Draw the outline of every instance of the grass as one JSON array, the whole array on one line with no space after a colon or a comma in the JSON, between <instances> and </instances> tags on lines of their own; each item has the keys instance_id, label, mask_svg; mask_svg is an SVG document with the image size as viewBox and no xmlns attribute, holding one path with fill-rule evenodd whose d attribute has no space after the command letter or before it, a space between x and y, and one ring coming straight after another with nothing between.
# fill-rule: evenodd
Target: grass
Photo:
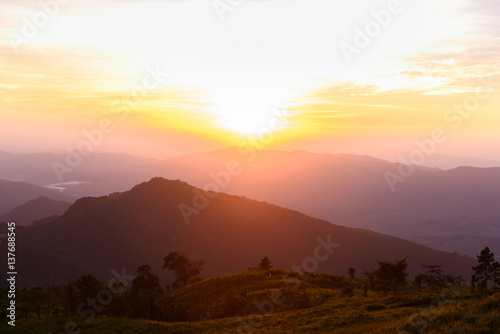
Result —
<instances>
[{"instance_id":1,"label":"grass","mask_svg":"<svg viewBox=\"0 0 500 334\"><path fill-rule=\"evenodd\" d=\"M64 330L69 322L76 322L83 333L95 334L120 333L331 333L339 334L354 333L500 333L500 293L482 297L475 296L468 290L445 294L418 291L410 287L397 296L385 296L377 292L369 291L368 296L363 298L362 281L351 281L337 276L322 274L312 275L304 280L283 280L283 271L275 271L271 277L265 272L247 272L219 277L219 308L229 305L234 307L234 316L222 318L222 311L217 312L217 279L211 278L171 292L160 299L160 304L166 307L185 307L191 317L199 316L202 321L164 322L101 316L89 323L78 317L53 317L42 320L22 319L17 320L15 329L5 324L0 325L0 333L53 334L78 332ZM353 296L342 296L342 286L349 283L355 288ZM271 294L282 293L279 298ZM272 300L281 302L269 304ZM268 306L260 308L255 304Z\"/></svg>"}]
</instances>

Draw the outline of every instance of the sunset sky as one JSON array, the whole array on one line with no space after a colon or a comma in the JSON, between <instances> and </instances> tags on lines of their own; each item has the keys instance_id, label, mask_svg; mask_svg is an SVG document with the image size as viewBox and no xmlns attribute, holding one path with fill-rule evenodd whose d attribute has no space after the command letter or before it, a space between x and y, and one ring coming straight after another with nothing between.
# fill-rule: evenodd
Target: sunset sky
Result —
<instances>
[{"instance_id":1,"label":"sunset sky","mask_svg":"<svg viewBox=\"0 0 500 334\"><path fill-rule=\"evenodd\" d=\"M449 0L376 1L292 0L218 1L162 1L0 0L0 150L20 152L62 152L85 139L83 132L99 128L103 119L109 119L113 128L93 150L105 152L124 152L142 156L162 158L184 153L217 149L253 142L270 149L367 154L395 161L415 149L415 141L431 138L434 130L442 129L447 139L437 145L437 154L500 161L500 2L496 0L471 1ZM366 46L360 44L359 30L372 34ZM268 136L264 141L255 136L266 132ZM346 55L346 45L357 50Z\"/></svg>"}]
</instances>

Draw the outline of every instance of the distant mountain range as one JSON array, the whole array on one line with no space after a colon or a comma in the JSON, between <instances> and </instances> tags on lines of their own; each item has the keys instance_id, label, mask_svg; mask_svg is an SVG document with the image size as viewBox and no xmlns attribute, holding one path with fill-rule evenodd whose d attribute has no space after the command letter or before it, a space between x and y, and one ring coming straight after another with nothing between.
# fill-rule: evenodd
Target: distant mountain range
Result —
<instances>
[{"instance_id":1,"label":"distant mountain range","mask_svg":"<svg viewBox=\"0 0 500 334\"><path fill-rule=\"evenodd\" d=\"M19 225L29 225L36 220L55 215L61 215L70 207L71 203L61 201L57 201L43 196L37 198L29 201L15 208L11 211L3 215L0 215L0 221L9 222L14 221Z\"/></svg>"},{"instance_id":2,"label":"distant mountain range","mask_svg":"<svg viewBox=\"0 0 500 334\"><path fill-rule=\"evenodd\" d=\"M48 218L31 226L17 228L18 240L17 252L18 286L61 284L88 272L93 273L104 279L110 276L112 269L121 272L123 267L130 276L139 265L148 264L163 278L168 274L161 271L163 257L172 251L183 252L193 259L204 259L206 263L202 275L211 276L241 271L258 264L262 257L268 256L276 268L292 269L294 265L306 269L345 275L349 267L354 267L359 276L366 270L374 269L377 260L388 260L407 259L411 277L421 272L420 264L442 264L446 273L460 275L467 280L475 261L469 257L438 251L405 240L368 231L340 226L274 205L224 193L205 192L180 181L172 181L160 178L156 178L136 186L130 191L97 198L89 197L77 200L62 216ZM189 208L196 210L187 220L179 208ZM0 281L5 282L5 271L0 273ZM0 266L5 266L6 256L0 259Z\"/></svg>"},{"instance_id":3,"label":"distant mountain range","mask_svg":"<svg viewBox=\"0 0 500 334\"><path fill-rule=\"evenodd\" d=\"M486 244L496 256L500 256L500 237L487 237L467 236L463 235L461 236L425 236L409 237L408 239L423 245L439 250L450 252L456 252L470 256L475 258L479 254Z\"/></svg>"},{"instance_id":4,"label":"distant mountain range","mask_svg":"<svg viewBox=\"0 0 500 334\"><path fill-rule=\"evenodd\" d=\"M460 167L451 170L414 166L412 175L403 178L404 182L394 183L394 193L386 180L387 172L397 175L402 171L412 170L408 166L389 162L371 157L347 154L320 154L303 151L287 152L237 148L186 155L163 160L143 159L125 155L94 153L85 158L71 173L65 173L63 182L57 181L51 165L55 160L64 163L64 155L32 155L22 158L17 155L4 154L0 164L0 177L6 178L6 171L17 172L18 180L59 189L64 193L78 197L107 195L113 192L126 190L141 182L157 176L172 179L179 179L201 188L206 187L279 205L344 226L363 228L412 240L426 240L430 237L457 237L461 236L478 237L475 244L448 243L450 250L472 255L479 249L489 245L486 238L500 238L500 209L497 203L500 196L500 168L484 168ZM228 184L217 185L215 177L222 183L228 166L232 162L238 165L237 172L231 175ZM12 208L38 196L33 196L21 202L12 203Z\"/></svg>"},{"instance_id":5,"label":"distant mountain range","mask_svg":"<svg viewBox=\"0 0 500 334\"><path fill-rule=\"evenodd\" d=\"M72 195L52 189L42 187L23 182L19 182L3 180L0 179L0 215L4 215L29 201L37 198L41 196L59 201L63 201L71 203L77 198Z\"/></svg>"},{"instance_id":6,"label":"distant mountain range","mask_svg":"<svg viewBox=\"0 0 500 334\"><path fill-rule=\"evenodd\" d=\"M224 172L229 161L237 161L241 167L241 173L232 177L223 191L266 201L297 210L316 217L347 226L364 228L401 237L413 237L421 235L450 236L464 235L489 237L500 236L500 208L497 203L500 196L500 168L482 168L462 167L446 171L415 166L413 174L397 185L393 193L385 179L387 171L398 175L398 169L407 167L366 156L321 154L300 151L296 152L278 152L229 149L221 151L188 155L167 160L156 172L159 176L161 170L172 178L179 178L202 188L211 182L214 174Z\"/></svg>"},{"instance_id":7,"label":"distant mountain range","mask_svg":"<svg viewBox=\"0 0 500 334\"><path fill-rule=\"evenodd\" d=\"M125 190L145 179L128 182L121 177L121 171L146 166L159 163L159 160L138 157L125 154L97 153L86 154L82 156L74 151L64 154L43 153L23 154L17 154L0 151L0 179L23 182L64 192L75 197L96 196L108 194L113 192Z\"/></svg>"}]
</instances>

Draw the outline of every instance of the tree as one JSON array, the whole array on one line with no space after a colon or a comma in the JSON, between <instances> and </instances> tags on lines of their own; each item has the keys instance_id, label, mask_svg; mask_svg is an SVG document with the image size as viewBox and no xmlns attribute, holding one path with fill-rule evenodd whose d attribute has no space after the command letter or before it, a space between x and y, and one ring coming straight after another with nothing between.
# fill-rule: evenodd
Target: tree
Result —
<instances>
[{"instance_id":1,"label":"tree","mask_svg":"<svg viewBox=\"0 0 500 334\"><path fill-rule=\"evenodd\" d=\"M99 291L104 288L104 283L93 275L91 274L84 274L75 282L74 286L76 290L78 298L79 303L88 301L87 298L96 298Z\"/></svg>"},{"instance_id":2,"label":"tree","mask_svg":"<svg viewBox=\"0 0 500 334\"><path fill-rule=\"evenodd\" d=\"M46 315L51 315L58 316L60 311L61 306L65 311L65 316L67 313L67 298L65 294L64 287L51 286L47 290L50 307L48 311L50 313Z\"/></svg>"},{"instance_id":3,"label":"tree","mask_svg":"<svg viewBox=\"0 0 500 334\"><path fill-rule=\"evenodd\" d=\"M48 300L48 293L45 291L43 287L34 287L34 288L28 291L27 290L27 295L26 297L28 302L32 305L34 310L35 310L38 319L41 319L42 307L43 309L45 305Z\"/></svg>"},{"instance_id":4,"label":"tree","mask_svg":"<svg viewBox=\"0 0 500 334\"><path fill-rule=\"evenodd\" d=\"M492 276L493 282L494 282L496 287L500 286L500 263L498 262L494 262L492 266L493 272L493 278Z\"/></svg>"},{"instance_id":5,"label":"tree","mask_svg":"<svg viewBox=\"0 0 500 334\"><path fill-rule=\"evenodd\" d=\"M108 306L108 310L107 311L109 315L116 316L127 316L133 314L133 309L130 303L130 290L125 289L125 284L116 280L111 286L113 293L113 298L111 302Z\"/></svg>"},{"instance_id":6,"label":"tree","mask_svg":"<svg viewBox=\"0 0 500 334\"><path fill-rule=\"evenodd\" d=\"M376 279L375 272L373 271L368 271L364 270L363 274L366 276L368 281L370 285L370 289L373 291L375 289L375 285Z\"/></svg>"},{"instance_id":7,"label":"tree","mask_svg":"<svg viewBox=\"0 0 500 334\"><path fill-rule=\"evenodd\" d=\"M164 292L157 276L151 272L151 267L147 265L142 265L137 270L138 275L134 278L130 292L130 300L136 315L137 316L149 319L158 319L159 313L159 308L155 300Z\"/></svg>"},{"instance_id":8,"label":"tree","mask_svg":"<svg viewBox=\"0 0 500 334\"><path fill-rule=\"evenodd\" d=\"M374 271L376 279L381 285L383 291L387 293L389 289L393 290L394 294L396 294L398 288L406 283L406 279L408 275L407 270L406 271L408 264L405 259L396 262L378 261L379 267Z\"/></svg>"},{"instance_id":9,"label":"tree","mask_svg":"<svg viewBox=\"0 0 500 334\"><path fill-rule=\"evenodd\" d=\"M442 265L422 265L422 269L426 269L426 273L423 276L423 281L429 287L433 290L436 288L446 287L446 282L450 280L450 277L444 275L442 269Z\"/></svg>"},{"instance_id":10,"label":"tree","mask_svg":"<svg viewBox=\"0 0 500 334\"><path fill-rule=\"evenodd\" d=\"M355 275L354 277L355 273L355 269L352 267L351 266L348 270L349 275L351 279L354 279Z\"/></svg>"},{"instance_id":11,"label":"tree","mask_svg":"<svg viewBox=\"0 0 500 334\"><path fill-rule=\"evenodd\" d=\"M192 261L185 256L178 253L174 251L169 253L164 259L164 264L162 269L172 270L176 276L176 280L174 281L174 285L180 286L189 284L193 279L199 275L204 262L203 260L197 261Z\"/></svg>"},{"instance_id":12,"label":"tree","mask_svg":"<svg viewBox=\"0 0 500 334\"><path fill-rule=\"evenodd\" d=\"M419 290L421 288L422 284L426 284L431 290L435 290L437 288L443 288L451 284L451 285L458 284L462 280L461 277L456 277L452 275L444 275L441 265L422 265L422 268L426 270L426 273L417 275L415 278L414 284L418 286Z\"/></svg>"},{"instance_id":13,"label":"tree","mask_svg":"<svg viewBox=\"0 0 500 334\"><path fill-rule=\"evenodd\" d=\"M422 269L426 269L425 279L424 280L431 289L432 290L438 287L442 287L446 286L445 276L443 275L442 266L440 265L422 265Z\"/></svg>"},{"instance_id":14,"label":"tree","mask_svg":"<svg viewBox=\"0 0 500 334\"><path fill-rule=\"evenodd\" d=\"M76 314L76 308L78 304L78 292L75 286L75 282L70 282L64 286L62 287L63 291L62 293L63 299L64 315L71 314L73 315Z\"/></svg>"},{"instance_id":15,"label":"tree","mask_svg":"<svg viewBox=\"0 0 500 334\"><path fill-rule=\"evenodd\" d=\"M417 289L421 290L422 285L425 281L426 279L426 275L424 274L419 274L415 277L414 282L414 284L419 288Z\"/></svg>"},{"instance_id":16,"label":"tree","mask_svg":"<svg viewBox=\"0 0 500 334\"><path fill-rule=\"evenodd\" d=\"M261 259L261 261L258 266L258 269L261 270L268 270L272 268L273 267L271 263L271 262L267 256L265 256L265 257Z\"/></svg>"},{"instance_id":17,"label":"tree","mask_svg":"<svg viewBox=\"0 0 500 334\"><path fill-rule=\"evenodd\" d=\"M490 250L488 246L481 251L480 255L477 256L478 264L477 266L472 267L476 275L477 283L478 283L478 287L486 289L488 286L488 282L493 279L495 272L494 262L495 264L494 255Z\"/></svg>"}]
</instances>

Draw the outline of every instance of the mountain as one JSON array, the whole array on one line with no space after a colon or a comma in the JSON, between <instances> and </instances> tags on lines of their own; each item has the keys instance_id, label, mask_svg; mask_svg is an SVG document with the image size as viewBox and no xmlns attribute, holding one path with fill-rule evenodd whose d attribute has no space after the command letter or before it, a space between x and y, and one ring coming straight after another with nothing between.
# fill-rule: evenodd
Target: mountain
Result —
<instances>
[{"instance_id":1,"label":"mountain","mask_svg":"<svg viewBox=\"0 0 500 334\"><path fill-rule=\"evenodd\" d=\"M15 221L17 225L29 225L36 220L55 215L61 215L69 208L71 204L67 202L54 200L43 196L37 198L29 201L15 208L10 212L0 216L0 221L8 222Z\"/></svg>"},{"instance_id":2,"label":"mountain","mask_svg":"<svg viewBox=\"0 0 500 334\"><path fill-rule=\"evenodd\" d=\"M304 151L287 152L262 150L255 148L232 148L230 149L179 156L160 161L124 155L94 153L84 158L81 164L71 172L63 175L63 182L57 182L50 164L56 160L64 164L64 155L17 155L1 154L0 172L8 166L25 179L30 179L76 197L99 196L119 191L124 191L145 180L157 176L185 181L200 188L212 189L269 202L344 226L362 228L411 240L418 236L441 237L452 237L466 235L479 238L500 237L500 213L496 201L500 196L500 168L483 168L463 167L447 170L417 166L411 167L370 157L350 154L323 154ZM413 169L413 173L402 182L396 183L392 192L386 178L388 172L395 176ZM457 247L448 250L474 254L479 245L448 243ZM226 183L228 163L237 166ZM482 248L491 245L481 244Z\"/></svg>"},{"instance_id":3,"label":"mountain","mask_svg":"<svg viewBox=\"0 0 500 334\"><path fill-rule=\"evenodd\" d=\"M426 234L440 236L468 235L485 237L492 236L500 237L500 211L496 202L500 195L500 168L483 168L463 167L446 170L392 163L371 157L346 154L320 154L303 151L289 152L263 151L240 148L181 156L165 160L155 174L181 179L199 187L213 187L213 180L226 173L227 164L232 161L241 167L220 190L228 193L246 196L300 211L309 215L347 226L365 228L383 233L406 238ZM386 179L387 173L397 174L414 169L410 176L402 178L405 182L395 183L393 192Z\"/></svg>"},{"instance_id":4,"label":"mountain","mask_svg":"<svg viewBox=\"0 0 500 334\"><path fill-rule=\"evenodd\" d=\"M65 154L43 153L17 154L0 151L0 179L24 182L61 191L76 197L105 195L112 192L125 190L136 184L140 178L128 182L127 177L122 175L123 171L156 164L160 160L138 157L126 154L94 153L82 155L79 151L72 151Z\"/></svg>"},{"instance_id":5,"label":"mountain","mask_svg":"<svg viewBox=\"0 0 500 334\"><path fill-rule=\"evenodd\" d=\"M23 182L19 182L3 180L0 180L0 214L5 214L19 206L24 204L29 201L37 198L41 196L49 198L58 201L72 202L76 199L72 195L63 193L59 191L38 186Z\"/></svg>"},{"instance_id":6,"label":"mountain","mask_svg":"<svg viewBox=\"0 0 500 334\"><path fill-rule=\"evenodd\" d=\"M308 270L346 275L348 267L354 267L358 273L374 268L377 260L393 260L405 258L409 261L409 274L414 276L421 271L420 264L442 264L445 272L456 275L462 275L466 280L470 275L470 267L476 263L472 258L434 250L405 240L365 230L348 228L307 216L301 213L274 205L224 193L206 192L193 187L184 182L156 178L138 185L129 191L96 198L88 197L77 200L62 216L45 219L42 224L17 228L18 238L17 256L18 271L24 273L18 276L18 286L58 284L74 279L84 273L91 272L103 278L110 276L113 270L133 274L138 266L148 263L160 277L166 277L167 273L161 271L163 257L172 251L184 252L189 258L206 260L203 276L213 276L241 271L258 264L261 258L268 256L276 268L299 270L294 265ZM194 213L186 220L180 208L192 207Z\"/></svg>"},{"instance_id":7,"label":"mountain","mask_svg":"<svg viewBox=\"0 0 500 334\"><path fill-rule=\"evenodd\" d=\"M500 160L496 159L485 159L469 157L462 157L446 155L444 154L435 153L427 157L425 161L425 165L429 167L437 167L448 170L464 166L487 167L496 167L500 166Z\"/></svg>"},{"instance_id":8,"label":"mountain","mask_svg":"<svg viewBox=\"0 0 500 334\"><path fill-rule=\"evenodd\" d=\"M500 237L479 237L462 235L463 236L418 236L407 238L420 244L439 250L451 252L451 251L470 256L474 258L480 254L481 250L488 246L495 255L500 255Z\"/></svg>"}]
</instances>

